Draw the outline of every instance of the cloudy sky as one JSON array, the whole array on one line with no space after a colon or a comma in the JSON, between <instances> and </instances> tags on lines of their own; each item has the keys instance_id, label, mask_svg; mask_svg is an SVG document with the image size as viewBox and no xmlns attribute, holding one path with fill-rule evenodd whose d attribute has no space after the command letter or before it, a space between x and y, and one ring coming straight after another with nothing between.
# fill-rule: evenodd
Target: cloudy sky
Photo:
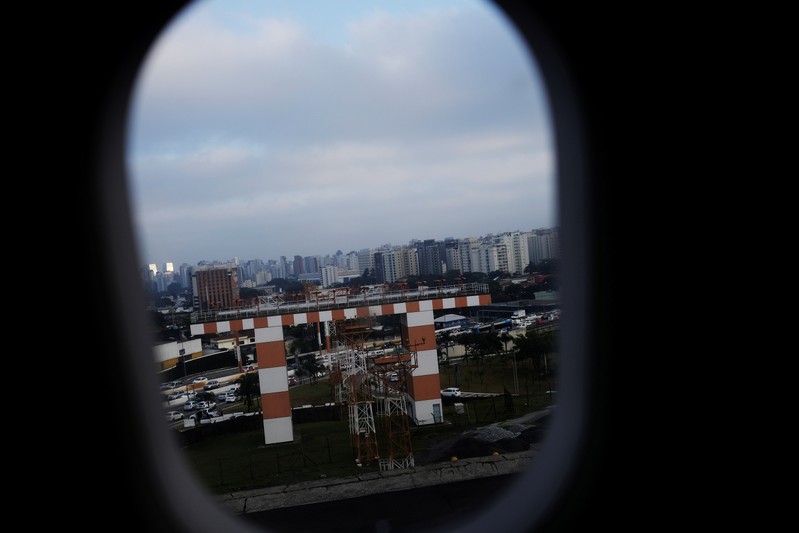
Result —
<instances>
[{"instance_id":1,"label":"cloudy sky","mask_svg":"<svg viewBox=\"0 0 799 533\"><path fill-rule=\"evenodd\" d=\"M128 151L131 198L142 263L225 261L331 254L423 239L465 237L557 226L554 150L547 101L534 60L499 10L483 0L204 0L181 13L154 44L140 74L130 112Z\"/></svg>"}]
</instances>

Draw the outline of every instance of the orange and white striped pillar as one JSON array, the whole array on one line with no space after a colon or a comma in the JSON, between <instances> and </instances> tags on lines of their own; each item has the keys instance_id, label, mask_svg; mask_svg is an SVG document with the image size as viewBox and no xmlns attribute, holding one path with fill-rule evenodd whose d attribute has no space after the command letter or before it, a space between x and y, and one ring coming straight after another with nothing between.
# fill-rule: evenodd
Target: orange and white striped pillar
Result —
<instances>
[{"instance_id":1,"label":"orange and white striped pillar","mask_svg":"<svg viewBox=\"0 0 799 533\"><path fill-rule=\"evenodd\" d=\"M417 425L429 425L441 420L441 409L440 382L433 310L410 312L401 316L401 338L409 351L416 352L417 359L416 366L407 382L407 391L410 398L410 406L412 415Z\"/></svg>"},{"instance_id":2,"label":"orange and white striped pillar","mask_svg":"<svg viewBox=\"0 0 799 533\"><path fill-rule=\"evenodd\" d=\"M286 354L281 316L272 316L267 318L268 326L254 329L259 382L265 444L271 444L293 441L293 428L287 376Z\"/></svg>"},{"instance_id":3,"label":"orange and white striped pillar","mask_svg":"<svg viewBox=\"0 0 799 533\"><path fill-rule=\"evenodd\" d=\"M403 345L410 351L417 353L417 365L408 382L408 392L411 402L412 417L419 426L441 422L440 380L435 336L434 311L487 305L491 303L490 294L447 298L312 312L194 324L190 326L191 336L217 334L243 330L254 330L261 396L264 436L266 445L293 441L293 428L288 383L285 343L283 328L287 326L354 319L371 316L401 315Z\"/></svg>"}]
</instances>

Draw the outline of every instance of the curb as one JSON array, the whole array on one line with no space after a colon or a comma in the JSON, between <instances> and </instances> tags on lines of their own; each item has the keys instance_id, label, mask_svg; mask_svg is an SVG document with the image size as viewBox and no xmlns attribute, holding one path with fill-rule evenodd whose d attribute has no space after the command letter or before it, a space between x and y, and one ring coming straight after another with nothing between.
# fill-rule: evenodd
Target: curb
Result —
<instances>
[{"instance_id":1,"label":"curb","mask_svg":"<svg viewBox=\"0 0 799 533\"><path fill-rule=\"evenodd\" d=\"M484 477L522 472L539 452L532 448L526 451L493 456L463 459L447 463L439 463L417 467L372 473L363 476L335 479L329 479L236 492L218 496L219 503L235 514L243 514L316 503L340 500L381 493L405 490Z\"/></svg>"}]
</instances>

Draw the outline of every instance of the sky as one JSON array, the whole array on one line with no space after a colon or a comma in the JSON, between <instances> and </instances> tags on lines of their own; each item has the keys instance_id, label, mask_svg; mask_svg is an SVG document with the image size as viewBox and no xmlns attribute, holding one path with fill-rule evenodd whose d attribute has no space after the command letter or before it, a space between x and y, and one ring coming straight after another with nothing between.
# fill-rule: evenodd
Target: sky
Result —
<instances>
[{"instance_id":1,"label":"sky","mask_svg":"<svg viewBox=\"0 0 799 533\"><path fill-rule=\"evenodd\" d=\"M325 255L427 239L463 238L557 226L555 150L547 98L534 58L499 9L484 0L205 0L190 5L169 24L149 51L135 85L128 118L127 159L131 205L141 264L186 263Z\"/></svg>"}]
</instances>

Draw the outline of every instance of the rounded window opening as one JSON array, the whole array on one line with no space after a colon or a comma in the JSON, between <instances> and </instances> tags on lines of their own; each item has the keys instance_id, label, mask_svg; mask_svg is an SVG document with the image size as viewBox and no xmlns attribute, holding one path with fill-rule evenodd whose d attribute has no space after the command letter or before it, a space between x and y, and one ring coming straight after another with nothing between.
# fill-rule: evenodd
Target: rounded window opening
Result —
<instances>
[{"instance_id":1,"label":"rounded window opening","mask_svg":"<svg viewBox=\"0 0 799 533\"><path fill-rule=\"evenodd\" d=\"M190 4L161 34L142 65L130 108L127 159L133 220L149 314L155 324L154 354L168 426L187 444L212 424L217 430L202 435L207 450L218 437L217 452L205 457L186 449L186 463L212 496L279 485L297 486L364 474L468 464L469 459L503 456L524 468L544 436L558 396L559 258L558 185L548 100L534 57L500 9L485 1L326 2L244 2L212 0ZM245 430L260 437L238 449L229 435ZM310 504L296 490L292 504Z\"/></svg>"}]
</instances>

